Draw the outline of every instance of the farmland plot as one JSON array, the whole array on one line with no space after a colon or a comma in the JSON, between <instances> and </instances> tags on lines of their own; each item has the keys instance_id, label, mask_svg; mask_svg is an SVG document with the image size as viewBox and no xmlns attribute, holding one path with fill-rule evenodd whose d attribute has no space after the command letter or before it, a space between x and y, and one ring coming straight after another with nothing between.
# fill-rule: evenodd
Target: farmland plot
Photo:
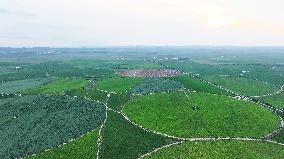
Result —
<instances>
[{"instance_id":1,"label":"farmland plot","mask_svg":"<svg viewBox=\"0 0 284 159\"><path fill-rule=\"evenodd\" d=\"M260 106L250 102L234 99L230 97L214 95L203 93L177 92L170 93L165 93L143 96L137 98L128 103L125 108L124 111L128 117L137 123L149 129L175 136L182 137L261 137L274 131L278 126L279 118L271 112Z\"/></svg>"},{"instance_id":2,"label":"farmland plot","mask_svg":"<svg viewBox=\"0 0 284 159\"><path fill-rule=\"evenodd\" d=\"M147 132L132 124L120 115L112 111L108 111L108 115L105 127L102 132L102 145L100 153L98 158L107 159L115 158L118 159L134 159L139 157L146 153L154 149L152 148L157 148L162 146L173 142L174 140L162 136Z\"/></svg>"},{"instance_id":3,"label":"farmland plot","mask_svg":"<svg viewBox=\"0 0 284 159\"><path fill-rule=\"evenodd\" d=\"M129 92L129 93L136 94L145 94L163 92L180 90L184 88L184 86L179 82L173 80L160 78L147 78L144 80L136 86L132 88Z\"/></svg>"},{"instance_id":4,"label":"farmland plot","mask_svg":"<svg viewBox=\"0 0 284 159\"><path fill-rule=\"evenodd\" d=\"M75 89L68 91L67 91L64 93L70 96L72 96L85 97L90 98L94 100L97 100L101 102L106 102L107 99L107 95L108 93L94 89L90 89L80 88L79 89Z\"/></svg>"},{"instance_id":5,"label":"farmland plot","mask_svg":"<svg viewBox=\"0 0 284 159\"><path fill-rule=\"evenodd\" d=\"M72 159L85 159L96 158L97 154L97 141L99 133L98 134L99 130L98 128L93 131L87 134L86 134L79 138L71 142L66 144L59 147L53 148L49 151L43 152L38 154L34 156L29 157L29 159L61 159L65 158Z\"/></svg>"},{"instance_id":6,"label":"farmland plot","mask_svg":"<svg viewBox=\"0 0 284 159\"><path fill-rule=\"evenodd\" d=\"M44 95L38 96L35 95L31 96L16 97L9 99L0 99L0 133L1 131L0 140L0 158L6 159L11 158L17 158L41 152L68 141L71 139L77 138L86 133L100 126L105 117L105 110L103 105L99 103L83 100L78 98L74 98L66 96L48 96Z\"/></svg>"},{"instance_id":7,"label":"farmland plot","mask_svg":"<svg viewBox=\"0 0 284 159\"><path fill-rule=\"evenodd\" d=\"M205 77L208 81L213 82L216 84L223 86L228 89L235 91L237 93L248 96L258 96L270 94L277 92L281 88L279 88L275 85L269 83L265 83L265 82L248 79L236 77L231 77L211 76L207 76L209 77Z\"/></svg>"},{"instance_id":8,"label":"farmland plot","mask_svg":"<svg viewBox=\"0 0 284 159\"><path fill-rule=\"evenodd\" d=\"M135 97L128 93L124 93L122 94L111 94L108 100L107 105L108 107L117 111L121 111L122 107L129 101L133 98Z\"/></svg>"},{"instance_id":9,"label":"farmland plot","mask_svg":"<svg viewBox=\"0 0 284 159\"><path fill-rule=\"evenodd\" d=\"M284 109L284 94L282 91L282 93L275 95L271 96L261 97L261 101L262 99L263 101L272 105L277 108L282 109Z\"/></svg>"},{"instance_id":10,"label":"farmland plot","mask_svg":"<svg viewBox=\"0 0 284 159\"><path fill-rule=\"evenodd\" d=\"M81 79L69 78L65 78L53 82L46 85L34 88L29 89L25 91L24 92L24 93L29 94L37 94L52 93L56 93L69 90L81 88L86 86L89 82L89 81Z\"/></svg>"},{"instance_id":11,"label":"farmland plot","mask_svg":"<svg viewBox=\"0 0 284 159\"><path fill-rule=\"evenodd\" d=\"M181 82L186 88L191 90L194 91L209 93L214 94L225 95L234 96L233 94L226 91L210 85L204 82L203 82L196 78L193 78L187 75L181 75L183 76L179 76L170 78L171 79Z\"/></svg>"},{"instance_id":12,"label":"farmland plot","mask_svg":"<svg viewBox=\"0 0 284 159\"><path fill-rule=\"evenodd\" d=\"M94 86L97 88L106 91L110 92L123 93L129 90L129 89L133 87L143 80L145 78L140 78L122 77L116 77L118 78L114 78L103 80L99 82Z\"/></svg>"},{"instance_id":13,"label":"farmland plot","mask_svg":"<svg viewBox=\"0 0 284 159\"><path fill-rule=\"evenodd\" d=\"M58 78L52 77L50 78L46 78L30 79L20 80L7 82L0 84L0 92L3 93L11 93L9 94L21 92L27 89L28 89L42 85L49 83L57 79Z\"/></svg>"},{"instance_id":14,"label":"farmland plot","mask_svg":"<svg viewBox=\"0 0 284 159\"><path fill-rule=\"evenodd\" d=\"M283 143L284 145L284 129L282 129L279 133L272 138L272 140L276 141L280 143Z\"/></svg>"},{"instance_id":15,"label":"farmland plot","mask_svg":"<svg viewBox=\"0 0 284 159\"><path fill-rule=\"evenodd\" d=\"M213 158L236 158L241 159L239 158L254 159L282 159L284 155L284 147L276 144L259 141L237 141L230 140L226 141L216 141L212 142L208 141L198 142L189 142L177 145L172 146L168 148L163 149L145 158L150 159L165 159L163 158L172 159L196 158L202 159Z\"/></svg>"}]
</instances>

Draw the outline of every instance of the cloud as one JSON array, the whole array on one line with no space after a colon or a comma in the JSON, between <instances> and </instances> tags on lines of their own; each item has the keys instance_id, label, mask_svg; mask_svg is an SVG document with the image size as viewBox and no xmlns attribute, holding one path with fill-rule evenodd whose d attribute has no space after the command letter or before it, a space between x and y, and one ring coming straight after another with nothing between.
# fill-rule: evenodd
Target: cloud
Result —
<instances>
[{"instance_id":1,"label":"cloud","mask_svg":"<svg viewBox=\"0 0 284 159\"><path fill-rule=\"evenodd\" d=\"M206 21L205 24L206 25L213 28L218 28L231 26L235 25L239 25L241 23L236 20L224 17L214 17L216 18L211 18Z\"/></svg>"},{"instance_id":2,"label":"cloud","mask_svg":"<svg viewBox=\"0 0 284 159\"><path fill-rule=\"evenodd\" d=\"M38 40L42 46L46 40L47 44L58 45L64 44L73 46L84 45L127 45L146 44L144 45L165 44L187 45L196 44L219 44L226 45L256 43L259 39L263 39L262 44L266 42L278 44L284 42L283 29L283 24L277 24L283 21L284 17L284 13L281 7L284 5L284 0L265 0L261 1L253 0L240 0L238 1L228 0L137 0L49 0L45 1L33 0L1 0L0 13L0 37L7 37L4 39L0 40L0 46L9 44L8 41L12 44L31 44ZM9 36L12 40L8 40Z\"/></svg>"}]
</instances>

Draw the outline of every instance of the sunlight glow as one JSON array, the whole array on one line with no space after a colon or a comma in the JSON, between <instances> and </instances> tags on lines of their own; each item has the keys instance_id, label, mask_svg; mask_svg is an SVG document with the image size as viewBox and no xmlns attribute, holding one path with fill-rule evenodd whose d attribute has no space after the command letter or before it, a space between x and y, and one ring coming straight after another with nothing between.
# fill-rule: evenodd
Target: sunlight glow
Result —
<instances>
[{"instance_id":1,"label":"sunlight glow","mask_svg":"<svg viewBox=\"0 0 284 159\"><path fill-rule=\"evenodd\" d=\"M235 20L228 18L212 18L210 19L209 19L204 23L208 26L214 28L228 27L227 26L235 25L239 24L239 22Z\"/></svg>"}]
</instances>

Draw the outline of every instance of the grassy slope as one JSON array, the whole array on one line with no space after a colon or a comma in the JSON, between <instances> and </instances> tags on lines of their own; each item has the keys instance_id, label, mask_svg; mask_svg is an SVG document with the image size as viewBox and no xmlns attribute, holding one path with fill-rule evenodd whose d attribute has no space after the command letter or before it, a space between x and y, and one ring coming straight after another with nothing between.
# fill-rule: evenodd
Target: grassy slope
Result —
<instances>
[{"instance_id":1,"label":"grassy slope","mask_svg":"<svg viewBox=\"0 0 284 159\"><path fill-rule=\"evenodd\" d=\"M217 158L248 159L282 159L284 155L284 147L280 145L276 145L276 144L257 141L221 141L211 142L205 141L203 142L189 142L179 145L175 145L171 147L157 152L146 158L155 159L165 159L163 158L172 159L198 158L201 159L213 158Z\"/></svg>"},{"instance_id":2,"label":"grassy slope","mask_svg":"<svg viewBox=\"0 0 284 159\"><path fill-rule=\"evenodd\" d=\"M126 92L128 90L136 85L144 79L145 78L136 78L124 77L120 77L118 78L114 78L108 79L101 81L96 84L96 88L107 91L111 92L122 93Z\"/></svg>"},{"instance_id":3,"label":"grassy slope","mask_svg":"<svg viewBox=\"0 0 284 159\"><path fill-rule=\"evenodd\" d=\"M183 92L173 92L175 93L158 94L139 97L128 103L124 110L124 111L129 117L131 119L145 127L165 133L182 137L202 137L217 136L228 137L226 136L235 137L259 137L270 133L278 127L278 117L264 108L250 102L241 101L235 100L229 97L223 96L212 95L204 93L187 93L189 100ZM200 109L192 110L192 105L198 106Z\"/></svg>"},{"instance_id":4,"label":"grassy slope","mask_svg":"<svg viewBox=\"0 0 284 159\"><path fill-rule=\"evenodd\" d=\"M211 76L207 76L206 79L211 82L213 82L217 84L225 87L243 95L254 96L267 95L265 94L274 93L276 92L280 89L278 87L272 84L266 83L259 81L249 79L234 77L229 77Z\"/></svg>"},{"instance_id":5,"label":"grassy slope","mask_svg":"<svg viewBox=\"0 0 284 159\"><path fill-rule=\"evenodd\" d=\"M24 93L28 94L32 94L49 93L55 93L59 92L64 91L81 88L82 87L86 86L88 84L88 80L78 79L65 78L60 80L59 80L46 85L30 89L24 92Z\"/></svg>"},{"instance_id":6,"label":"grassy slope","mask_svg":"<svg viewBox=\"0 0 284 159\"><path fill-rule=\"evenodd\" d=\"M186 75L182 75L182 76L173 77L172 79L180 82L188 89L200 92L205 92L214 94L227 95L231 95L232 97L232 94L226 91L220 89L216 87L208 85L208 84L203 82L198 79L195 79L191 77Z\"/></svg>"},{"instance_id":7,"label":"grassy slope","mask_svg":"<svg viewBox=\"0 0 284 159\"><path fill-rule=\"evenodd\" d=\"M40 153L35 156L32 156L28 158L30 159L61 159L65 158L72 159L85 159L96 158L97 150L97 142L99 129L97 129L69 143L59 147L54 148L49 151Z\"/></svg>"},{"instance_id":8,"label":"grassy slope","mask_svg":"<svg viewBox=\"0 0 284 159\"><path fill-rule=\"evenodd\" d=\"M102 140L103 143L101 149L100 158L105 159L115 158L118 159L131 159L137 158L142 155L156 148L160 147L173 141L164 137L150 133L149 133L133 125L122 117L122 116L112 111L109 111L107 121L105 126L102 132L103 135Z\"/></svg>"},{"instance_id":9,"label":"grassy slope","mask_svg":"<svg viewBox=\"0 0 284 159\"><path fill-rule=\"evenodd\" d=\"M284 93L282 93L280 94L271 96L261 97L262 100L272 105L277 108L283 109L284 107Z\"/></svg>"}]
</instances>

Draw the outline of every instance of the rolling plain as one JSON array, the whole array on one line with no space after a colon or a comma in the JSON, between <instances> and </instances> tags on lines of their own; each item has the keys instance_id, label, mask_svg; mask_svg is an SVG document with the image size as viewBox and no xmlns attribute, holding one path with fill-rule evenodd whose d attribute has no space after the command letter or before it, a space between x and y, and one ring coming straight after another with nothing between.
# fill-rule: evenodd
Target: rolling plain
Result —
<instances>
[{"instance_id":1,"label":"rolling plain","mask_svg":"<svg viewBox=\"0 0 284 159\"><path fill-rule=\"evenodd\" d=\"M237 48L209 48L214 51L208 53L208 48L139 48L130 48L56 49L37 48L26 50L24 49L0 48L0 158L7 159L19 158L34 159L78 159L120 159L151 158L159 159L170 158L174 159L195 158L229 158L284 159L284 75L283 54L279 54L278 49L270 48L271 53L268 58L265 53L254 54L255 49Z\"/></svg>"}]
</instances>

